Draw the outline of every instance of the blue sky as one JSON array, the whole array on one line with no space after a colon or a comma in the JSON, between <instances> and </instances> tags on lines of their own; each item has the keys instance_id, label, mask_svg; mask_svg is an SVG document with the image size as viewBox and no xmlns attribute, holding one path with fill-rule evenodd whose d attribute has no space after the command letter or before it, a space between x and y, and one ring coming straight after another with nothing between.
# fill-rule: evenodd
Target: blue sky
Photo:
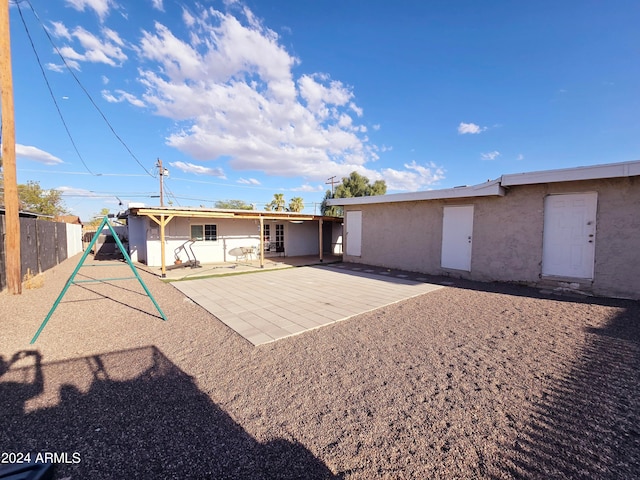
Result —
<instances>
[{"instance_id":1,"label":"blue sky","mask_svg":"<svg viewBox=\"0 0 640 480\"><path fill-rule=\"evenodd\" d=\"M115 213L131 202L159 205L158 157L168 171L165 202L178 206L213 206L217 200L239 199L263 209L275 193L304 198L306 213L317 213L330 177L340 178L355 170L373 180L385 179L390 193L472 185L510 173L636 160L640 158L640 3L636 1L520 1L256 0L239 1L113 0L24 0L10 8L18 182L38 181L43 188L61 190L68 210L86 220L106 207Z\"/></svg>"}]
</instances>

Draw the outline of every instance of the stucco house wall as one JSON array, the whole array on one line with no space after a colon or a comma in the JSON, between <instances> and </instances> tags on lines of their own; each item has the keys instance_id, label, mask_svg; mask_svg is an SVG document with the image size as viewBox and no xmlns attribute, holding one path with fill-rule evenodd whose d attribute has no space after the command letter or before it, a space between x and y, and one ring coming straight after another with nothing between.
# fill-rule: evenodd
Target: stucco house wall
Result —
<instances>
[{"instance_id":1,"label":"stucco house wall","mask_svg":"<svg viewBox=\"0 0 640 480\"><path fill-rule=\"evenodd\" d=\"M306 222L298 223L284 222L285 238L285 254L288 256L300 256L317 254L319 250L319 235L318 224L315 222Z\"/></svg>"},{"instance_id":2,"label":"stucco house wall","mask_svg":"<svg viewBox=\"0 0 640 480\"><path fill-rule=\"evenodd\" d=\"M597 192L597 203L594 274L592 280L580 286L598 295L634 298L640 298L640 256L637 251L640 244L640 177L631 177L512 186L508 188L505 196L493 196L353 205L345 205L345 211L362 211L362 240L361 257L344 255L344 261L368 264L438 275L446 275L484 281L503 281L537 285L554 280L558 282L572 280L542 278L544 215L545 196L551 195ZM473 236L470 272L441 268L444 207L450 205L473 205Z\"/></svg>"},{"instance_id":3,"label":"stucco house wall","mask_svg":"<svg viewBox=\"0 0 640 480\"><path fill-rule=\"evenodd\" d=\"M184 249L180 249L191 237L191 226L196 225L216 225L217 240L199 240L189 246L198 261L202 263L214 263L233 262L239 259L229 252L238 247L254 247L256 254L254 258L258 257L260 242L260 218L230 218L199 216L180 216L176 215L165 225L165 265L174 265L176 252L183 262L190 260ZM273 248L265 252L265 257L274 256L302 256L319 254L319 219L312 217L307 219L268 218L264 220L264 225L269 227L269 239ZM162 265L160 235L160 226L146 215L130 214L128 218L130 256L133 261L139 261L153 267ZM284 252L275 251L276 225L282 225L284 230ZM324 223L324 228L329 229L333 239L335 229L340 230L340 224L333 219Z\"/></svg>"},{"instance_id":4,"label":"stucco house wall","mask_svg":"<svg viewBox=\"0 0 640 480\"><path fill-rule=\"evenodd\" d=\"M257 247L260 242L258 221L248 220L237 220L220 218L212 219L177 217L170 221L165 228L165 261L166 265L172 265L175 260L174 252L191 238L191 225L216 225L217 235L217 241L197 241L190 246L197 260L203 263L219 263L236 260L236 257L229 255L229 251L236 247ZM161 266L160 227L147 217L141 218L146 232L146 239L147 265L152 266ZM182 250L177 253L182 261L188 260L186 253ZM141 228L139 224L135 228Z\"/></svg>"},{"instance_id":5,"label":"stucco house wall","mask_svg":"<svg viewBox=\"0 0 640 480\"><path fill-rule=\"evenodd\" d=\"M129 240L129 254L132 261L136 262L147 263L147 242L148 220L146 217L142 217L130 216L127 221Z\"/></svg>"}]
</instances>

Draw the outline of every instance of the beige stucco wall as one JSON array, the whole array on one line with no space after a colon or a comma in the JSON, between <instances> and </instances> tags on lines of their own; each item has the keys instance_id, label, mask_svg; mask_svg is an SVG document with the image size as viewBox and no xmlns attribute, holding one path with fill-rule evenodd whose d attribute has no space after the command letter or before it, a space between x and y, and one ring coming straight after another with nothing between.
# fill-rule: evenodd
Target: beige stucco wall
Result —
<instances>
[{"instance_id":1,"label":"beige stucco wall","mask_svg":"<svg viewBox=\"0 0 640 480\"><path fill-rule=\"evenodd\" d=\"M640 177L618 179L557 183L510 187L505 197L490 197L352 206L344 210L362 210L362 254L359 258L345 255L345 261L375 265L437 275L447 275L484 281L504 281L535 285L546 279L541 278L544 213L544 197L552 194L598 192L594 278L590 285L580 285L599 295L640 298L640 190ZM471 272L447 270L440 268L443 208L447 205L474 205L474 216Z\"/></svg>"}]
</instances>

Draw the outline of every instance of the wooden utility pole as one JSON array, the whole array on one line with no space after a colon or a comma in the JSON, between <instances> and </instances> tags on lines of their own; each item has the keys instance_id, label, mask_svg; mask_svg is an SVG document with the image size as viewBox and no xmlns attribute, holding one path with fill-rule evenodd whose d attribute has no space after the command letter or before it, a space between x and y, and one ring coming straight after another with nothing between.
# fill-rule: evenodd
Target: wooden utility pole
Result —
<instances>
[{"instance_id":1,"label":"wooden utility pole","mask_svg":"<svg viewBox=\"0 0 640 480\"><path fill-rule=\"evenodd\" d=\"M9 16L9 0L0 0L0 81L2 125L2 164L4 179L5 224L6 230L5 240L6 274L8 291L12 294L21 294L22 287L21 270L20 237L19 205L17 183L15 144L15 126L10 39Z\"/></svg>"},{"instance_id":2,"label":"wooden utility pole","mask_svg":"<svg viewBox=\"0 0 640 480\"><path fill-rule=\"evenodd\" d=\"M157 167L159 172L160 188L160 206L163 207L164 205L164 196L163 189L164 191L163 182L163 178L165 173L165 169L163 167L162 160L158 158L156 166Z\"/></svg>"},{"instance_id":3,"label":"wooden utility pole","mask_svg":"<svg viewBox=\"0 0 640 480\"><path fill-rule=\"evenodd\" d=\"M332 197L334 193L334 187L336 176L333 176L329 178L327 182L324 183L327 184L331 184L331 187Z\"/></svg>"}]
</instances>

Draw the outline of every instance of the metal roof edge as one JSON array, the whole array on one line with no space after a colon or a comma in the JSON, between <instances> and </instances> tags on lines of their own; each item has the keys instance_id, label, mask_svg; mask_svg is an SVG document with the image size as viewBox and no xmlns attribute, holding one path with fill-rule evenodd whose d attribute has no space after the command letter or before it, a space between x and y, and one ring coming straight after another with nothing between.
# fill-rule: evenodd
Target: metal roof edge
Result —
<instances>
[{"instance_id":1,"label":"metal roof edge","mask_svg":"<svg viewBox=\"0 0 640 480\"><path fill-rule=\"evenodd\" d=\"M619 163L606 164L551 170L502 175L500 182L505 187L521 185L526 185L544 183L550 183L585 180L636 176L640 176L640 161L631 161Z\"/></svg>"},{"instance_id":2,"label":"metal roof edge","mask_svg":"<svg viewBox=\"0 0 640 480\"><path fill-rule=\"evenodd\" d=\"M500 184L500 180L493 180L478 185L457 187L445 189L414 192L372 196L364 197L336 198L327 200L328 206L341 206L371 204L390 203L431 200L472 197L491 196L505 196L505 191Z\"/></svg>"},{"instance_id":3,"label":"metal roof edge","mask_svg":"<svg viewBox=\"0 0 640 480\"><path fill-rule=\"evenodd\" d=\"M500 178L477 185L457 187L445 189L384 195L365 197L337 198L327 200L328 206L343 206L417 201L486 196L505 196L505 187L521 185L612 178L640 176L640 160L625 162L542 171L511 174L503 174Z\"/></svg>"}]
</instances>

